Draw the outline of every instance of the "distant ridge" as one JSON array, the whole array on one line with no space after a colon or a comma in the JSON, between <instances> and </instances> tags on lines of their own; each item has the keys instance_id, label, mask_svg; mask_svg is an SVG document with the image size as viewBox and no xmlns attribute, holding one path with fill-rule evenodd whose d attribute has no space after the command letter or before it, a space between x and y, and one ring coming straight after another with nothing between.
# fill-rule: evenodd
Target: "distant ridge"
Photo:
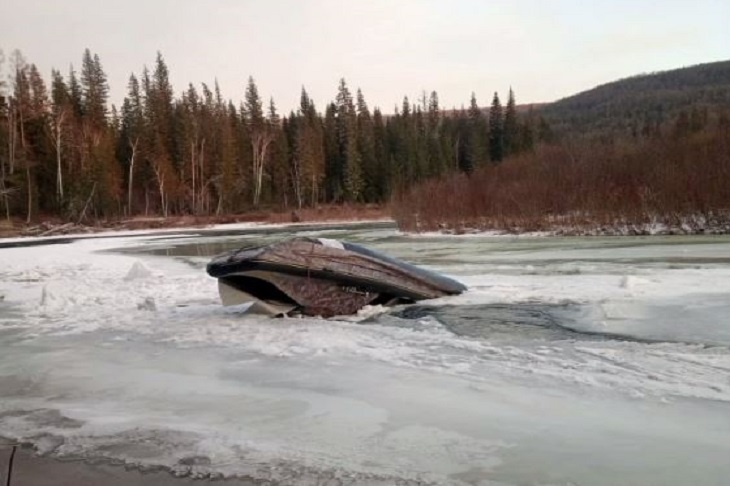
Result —
<instances>
[{"instance_id":1,"label":"distant ridge","mask_svg":"<svg viewBox=\"0 0 730 486\"><path fill-rule=\"evenodd\" d=\"M542 106L537 111L544 116L558 135L579 135L600 136L630 135L648 125L656 125L675 119L681 111L699 110L705 115L711 116L718 111L730 108L730 60L703 64L661 72L638 75L604 84L591 89Z\"/></svg>"}]
</instances>

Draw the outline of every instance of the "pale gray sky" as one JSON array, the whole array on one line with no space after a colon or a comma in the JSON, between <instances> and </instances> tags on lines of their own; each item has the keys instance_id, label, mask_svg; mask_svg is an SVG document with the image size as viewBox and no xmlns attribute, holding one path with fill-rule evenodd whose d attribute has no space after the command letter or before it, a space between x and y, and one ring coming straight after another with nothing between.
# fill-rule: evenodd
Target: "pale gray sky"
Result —
<instances>
[{"instance_id":1,"label":"pale gray sky","mask_svg":"<svg viewBox=\"0 0 730 486\"><path fill-rule=\"evenodd\" d=\"M164 54L176 92L181 92L189 83L212 82L216 77L226 98L241 100L248 75L255 77L262 96L273 96L281 113L297 106L301 85L305 85L320 110L335 96L339 78L344 77L353 91L360 86L369 104L389 112L407 95L414 101L423 90L437 90L443 107L466 105L473 90L481 106L488 104L495 89L503 96L512 85L520 103L551 101L621 77L730 58L730 0L603 0L360 0L356 1L334 0L143 0L4 0L0 22L0 46L7 56L16 47L48 77L52 66L67 74L69 63L78 68L86 46L99 55L111 86L112 102L120 104L130 72L139 73L144 65L152 66L158 49Z\"/></svg>"}]
</instances>

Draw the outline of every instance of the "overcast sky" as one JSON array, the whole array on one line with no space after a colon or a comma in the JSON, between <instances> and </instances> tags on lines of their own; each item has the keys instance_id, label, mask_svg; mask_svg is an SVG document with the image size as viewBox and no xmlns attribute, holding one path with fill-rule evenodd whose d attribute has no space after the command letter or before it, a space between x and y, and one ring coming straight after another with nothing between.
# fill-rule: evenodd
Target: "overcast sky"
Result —
<instances>
[{"instance_id":1,"label":"overcast sky","mask_svg":"<svg viewBox=\"0 0 730 486\"><path fill-rule=\"evenodd\" d=\"M217 78L225 97L240 101L249 74L256 79L261 95L274 98L281 112L297 106L303 84L320 110L335 96L339 78L344 77L353 91L360 86L369 104L390 113L406 94L414 101L423 90L437 90L443 107L466 105L473 90L481 106L488 104L495 90L503 96L512 85L519 103L551 101L626 76L730 58L730 1L726 0L592 0L356 0L141 0L4 0L0 21L0 46L6 57L17 48L49 78L52 66L66 73L71 62L78 68L86 46L99 55L111 87L111 101L118 104L124 96L129 75L153 64L157 50L161 51L169 67L174 88L179 94L189 83L212 82Z\"/></svg>"}]
</instances>

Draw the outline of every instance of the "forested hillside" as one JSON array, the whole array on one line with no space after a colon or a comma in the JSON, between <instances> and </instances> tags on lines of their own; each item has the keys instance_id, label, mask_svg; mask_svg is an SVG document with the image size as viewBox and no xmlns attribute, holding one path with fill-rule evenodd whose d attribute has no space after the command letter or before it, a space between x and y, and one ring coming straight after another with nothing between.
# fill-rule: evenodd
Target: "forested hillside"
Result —
<instances>
[{"instance_id":1,"label":"forested hillside","mask_svg":"<svg viewBox=\"0 0 730 486\"><path fill-rule=\"evenodd\" d=\"M496 164L487 164L468 176L456 174L419 184L397 193L392 213L403 230L448 230L493 229L511 232L535 230L557 231L569 234L609 234L642 233L658 230L673 233L730 233L730 61L617 81L537 109L550 123L539 123L545 130L541 144Z\"/></svg>"},{"instance_id":2,"label":"forested hillside","mask_svg":"<svg viewBox=\"0 0 730 486\"><path fill-rule=\"evenodd\" d=\"M353 93L344 79L333 90L334 99L319 111L303 87L297 111L280 115L273 99L264 99L252 77L237 95L240 101L223 97L216 83L189 86L176 94L171 84L168 66L159 52L154 65L130 76L125 99L120 106L109 106L109 86L100 58L86 49L78 73L53 71L49 81L16 50L4 70L9 80L2 88L0 103L0 208L4 217L30 221L53 214L74 222L138 215L203 215L236 213L257 208L298 208L326 203L387 201L394 189L404 189L421 181L459 171L470 173L477 168L532 148L548 131L544 123L530 113L519 116L511 90L504 107L495 91L486 117L472 94L469 108L455 113L442 111L435 91L413 103L405 98L400 108L386 116L377 108L371 110L359 89Z\"/></svg>"},{"instance_id":3,"label":"forested hillside","mask_svg":"<svg viewBox=\"0 0 730 486\"><path fill-rule=\"evenodd\" d=\"M541 106L538 110L548 121L557 135L562 137L585 136L603 139L633 137L655 133L661 126L682 116L690 124L697 126L706 123L720 111L730 107L730 60L699 65L657 73L640 75L608 83L587 91Z\"/></svg>"}]
</instances>

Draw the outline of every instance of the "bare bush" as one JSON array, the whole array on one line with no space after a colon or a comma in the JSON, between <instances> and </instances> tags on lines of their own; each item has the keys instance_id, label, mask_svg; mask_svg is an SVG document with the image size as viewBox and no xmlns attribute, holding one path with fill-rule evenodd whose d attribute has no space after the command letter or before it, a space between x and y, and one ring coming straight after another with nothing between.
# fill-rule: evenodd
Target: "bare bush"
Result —
<instances>
[{"instance_id":1,"label":"bare bush","mask_svg":"<svg viewBox=\"0 0 730 486\"><path fill-rule=\"evenodd\" d=\"M650 138L631 143L596 144L588 141L539 146L534 152L514 157L497 166L482 167L470 176L456 174L440 180L430 180L395 195L391 212L402 230L411 231L449 230L459 232L472 229L510 232L554 230L609 233L619 228L638 232L651 225L663 225L669 228L682 227L688 232L700 232L706 227L727 227L730 210L730 134L720 126L680 137Z\"/></svg>"}]
</instances>

